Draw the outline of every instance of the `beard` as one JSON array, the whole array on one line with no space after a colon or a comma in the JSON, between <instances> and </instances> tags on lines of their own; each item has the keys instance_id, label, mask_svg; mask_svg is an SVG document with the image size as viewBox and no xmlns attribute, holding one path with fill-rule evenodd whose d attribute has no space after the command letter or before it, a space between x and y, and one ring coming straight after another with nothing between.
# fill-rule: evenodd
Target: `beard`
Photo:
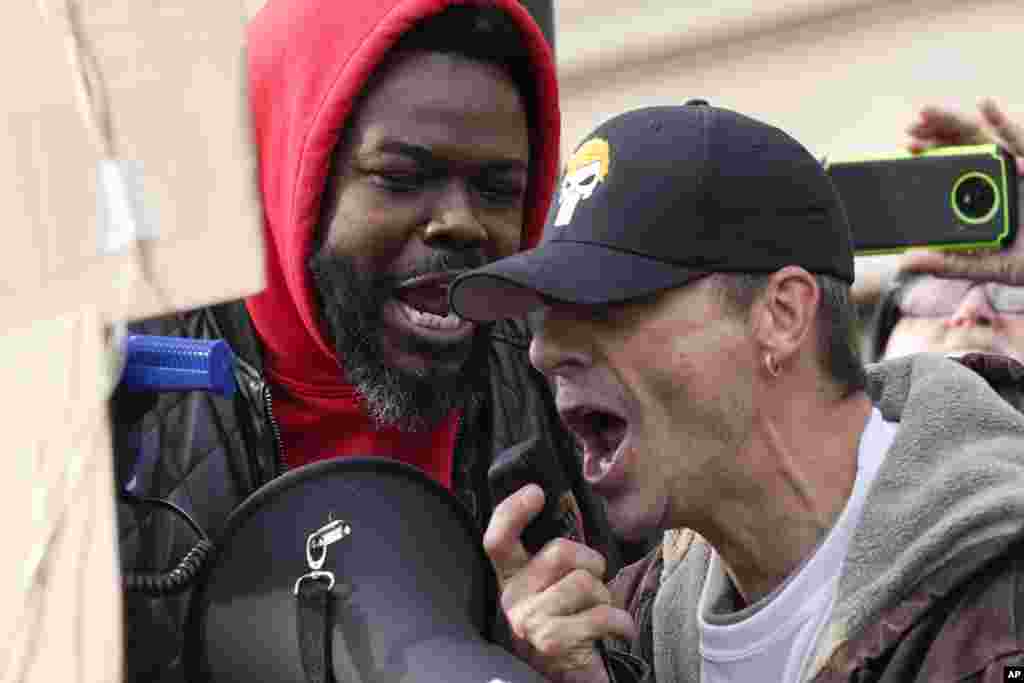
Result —
<instances>
[{"instance_id":1,"label":"beard","mask_svg":"<svg viewBox=\"0 0 1024 683\"><path fill-rule=\"evenodd\" d=\"M425 369L414 371L398 368L388 362L377 331L383 326L381 312L385 304L394 298L399 281L427 273L483 265L483 257L466 253L443 253L400 277L362 272L351 258L331 253L321 246L308 261L325 331L347 380L356 390L369 416L379 427L394 427L407 432L422 431L436 426L456 408L463 407L475 396L478 379L486 368L490 326L479 325L469 340L453 345L441 345L410 335L403 339L403 350L437 362L427 363ZM460 358L457 371L447 370Z\"/></svg>"}]
</instances>

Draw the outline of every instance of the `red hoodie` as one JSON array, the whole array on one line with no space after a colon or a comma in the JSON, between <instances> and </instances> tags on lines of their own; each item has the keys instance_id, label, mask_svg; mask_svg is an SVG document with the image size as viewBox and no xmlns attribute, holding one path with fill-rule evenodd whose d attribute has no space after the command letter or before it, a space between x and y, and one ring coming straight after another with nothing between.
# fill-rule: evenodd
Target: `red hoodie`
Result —
<instances>
[{"instance_id":1,"label":"red hoodie","mask_svg":"<svg viewBox=\"0 0 1024 683\"><path fill-rule=\"evenodd\" d=\"M279 424L287 463L292 467L331 457L347 455L384 455L414 464L450 489L458 414L453 414L430 434L411 434L377 427L365 413L353 387L346 381L335 354L320 328L306 259L320 212L330 158L353 102L391 47L413 24L461 0L269 0L248 27L250 95L260 159L260 181L264 205L267 242L267 289L245 302L265 349L265 368L274 392L274 414ZM538 79L535 119L543 132L531 150L531 176L528 192L524 242L528 247L538 242L557 176L560 117L552 52L539 29L517 0L492 0L476 3L501 6L521 27Z\"/></svg>"}]
</instances>

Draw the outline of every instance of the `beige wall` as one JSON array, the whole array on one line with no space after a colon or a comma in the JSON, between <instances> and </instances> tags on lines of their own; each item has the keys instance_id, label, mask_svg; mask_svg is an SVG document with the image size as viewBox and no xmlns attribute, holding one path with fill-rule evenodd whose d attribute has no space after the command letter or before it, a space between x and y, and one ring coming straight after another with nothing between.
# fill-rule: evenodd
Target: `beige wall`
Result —
<instances>
[{"instance_id":1,"label":"beige wall","mask_svg":"<svg viewBox=\"0 0 1024 683\"><path fill-rule=\"evenodd\" d=\"M978 96L997 95L1010 111L1024 113L1024 8L1022 0L900 0L884 2L865 0L654 0L555 0L563 115L563 151L568 151L591 128L609 116L632 107L698 97L765 119L788 130L817 154L837 155L889 148L903 143L902 131L917 106L938 101L969 110ZM254 14L266 0L244 0Z\"/></svg>"},{"instance_id":2,"label":"beige wall","mask_svg":"<svg viewBox=\"0 0 1024 683\"><path fill-rule=\"evenodd\" d=\"M1019 0L975 1L919 0L880 2L841 0L718 0L711 6L698 2L616 2L612 0L556 0L557 39L563 114L563 152L569 152L589 130L609 116L632 107L683 101L697 96L784 127L820 157L889 150L904 145L905 129L920 106L935 102L971 112L980 96L995 96L1009 112L1024 120L1024 3ZM892 257L877 257L858 260L858 279L891 267Z\"/></svg>"},{"instance_id":3,"label":"beige wall","mask_svg":"<svg viewBox=\"0 0 1024 683\"><path fill-rule=\"evenodd\" d=\"M562 149L569 150L590 128L608 116L631 107L702 97L782 126L818 154L839 155L893 147L905 141L903 132L917 106L927 103L947 103L969 111L979 96L996 95L1011 111L1024 112L1024 3L1019 0L975 1L923 0L873 3L853 0L714 2L717 10L697 9L688 29L681 3L662 1L629 7L630 3L605 0L565 0L556 3L565 142ZM623 8L599 21L587 18L600 6ZM602 63L600 53L613 55Z\"/></svg>"}]
</instances>

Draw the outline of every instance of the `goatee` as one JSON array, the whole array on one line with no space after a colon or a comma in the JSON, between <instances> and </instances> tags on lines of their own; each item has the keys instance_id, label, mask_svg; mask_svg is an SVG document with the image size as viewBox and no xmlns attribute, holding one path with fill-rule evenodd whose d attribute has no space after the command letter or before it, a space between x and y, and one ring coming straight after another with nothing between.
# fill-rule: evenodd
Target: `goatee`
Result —
<instances>
[{"instance_id":1,"label":"goatee","mask_svg":"<svg viewBox=\"0 0 1024 683\"><path fill-rule=\"evenodd\" d=\"M381 427L393 427L410 432L426 430L436 426L455 408L464 406L473 399L478 377L485 370L489 343L487 326L479 326L470 340L454 346L441 346L410 335L404 341L405 350L417 353L425 358L447 362L427 363L424 370L415 372L395 367L386 360L377 331L382 327L381 310L394 296L398 282L395 277L362 272L350 258L331 253L321 246L308 261L323 323L347 381L355 387L369 416ZM403 274L403 278L447 269L475 267L480 259L462 257L457 254L441 254L415 273ZM464 358L457 371L444 370L444 366L460 356Z\"/></svg>"}]
</instances>

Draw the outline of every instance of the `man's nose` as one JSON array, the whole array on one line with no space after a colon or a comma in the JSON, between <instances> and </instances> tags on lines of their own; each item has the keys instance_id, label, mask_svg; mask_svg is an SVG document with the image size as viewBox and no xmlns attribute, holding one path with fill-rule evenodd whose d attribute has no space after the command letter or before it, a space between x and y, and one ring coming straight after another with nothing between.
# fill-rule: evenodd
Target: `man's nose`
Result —
<instances>
[{"instance_id":1,"label":"man's nose","mask_svg":"<svg viewBox=\"0 0 1024 683\"><path fill-rule=\"evenodd\" d=\"M440 191L433 209L431 217L424 234L424 240L428 245L439 249L458 250L482 246L488 239L488 232L477 216L472 199L472 195L464 179L450 178Z\"/></svg>"},{"instance_id":2,"label":"man's nose","mask_svg":"<svg viewBox=\"0 0 1024 683\"><path fill-rule=\"evenodd\" d=\"M579 335L573 333L572 317L547 307L530 316L533 323L533 336L529 351L530 362L535 368L550 379L560 376L570 376L590 366L590 358L585 348L572 340L578 339Z\"/></svg>"},{"instance_id":3,"label":"man's nose","mask_svg":"<svg viewBox=\"0 0 1024 683\"><path fill-rule=\"evenodd\" d=\"M973 287L963 298L949 319L949 324L953 326L977 325L984 326L991 326L999 314L991 306L983 285Z\"/></svg>"}]
</instances>

